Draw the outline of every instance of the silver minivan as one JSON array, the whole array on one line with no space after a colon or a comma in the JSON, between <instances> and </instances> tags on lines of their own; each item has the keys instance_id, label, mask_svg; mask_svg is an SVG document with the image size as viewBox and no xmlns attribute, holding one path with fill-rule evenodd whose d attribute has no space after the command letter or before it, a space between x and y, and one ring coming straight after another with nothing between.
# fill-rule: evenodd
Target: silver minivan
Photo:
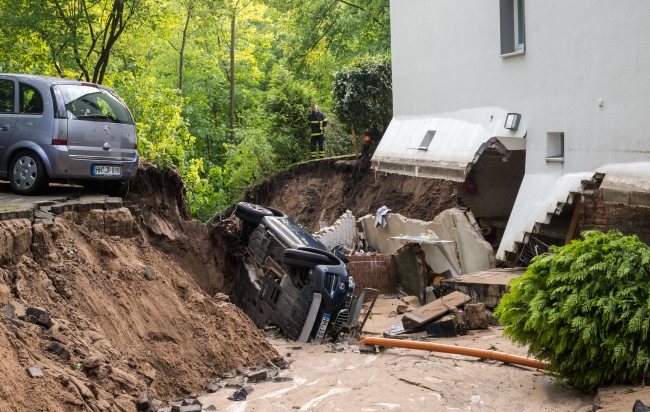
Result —
<instances>
[{"instance_id":1,"label":"silver minivan","mask_svg":"<svg viewBox=\"0 0 650 412\"><path fill-rule=\"evenodd\" d=\"M100 186L111 195L123 197L128 191L129 180L135 176L139 160L137 148L138 141L133 117L120 97L111 89L101 85L42 76L11 74L0 74L0 178L8 179L14 192L27 195L36 194L48 186L49 182L73 183Z\"/></svg>"}]
</instances>

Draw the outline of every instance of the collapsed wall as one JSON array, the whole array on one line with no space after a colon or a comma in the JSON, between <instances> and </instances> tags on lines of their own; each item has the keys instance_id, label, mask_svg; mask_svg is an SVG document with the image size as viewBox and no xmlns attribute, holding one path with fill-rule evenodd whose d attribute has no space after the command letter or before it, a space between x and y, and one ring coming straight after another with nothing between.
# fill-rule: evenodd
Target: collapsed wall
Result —
<instances>
[{"instance_id":1,"label":"collapsed wall","mask_svg":"<svg viewBox=\"0 0 650 412\"><path fill-rule=\"evenodd\" d=\"M150 165L142 165L129 198L141 205L141 211L134 213L127 208L68 212L56 216L52 224L34 223L27 219L0 221L0 305L5 311L0 316L0 410L99 411L133 411L135 401L146 389L156 398L167 400L199 390L215 375L242 366L257 365L277 358L278 354L262 336L247 316L220 295L215 298L212 294L229 283L223 271L229 264L222 257L217 244L228 231L217 227L208 228L190 220L177 196L182 196L182 184L176 174L163 175ZM45 376L32 379L25 370L37 366ZM43 318L30 318L29 313L45 314Z\"/></svg>"}]
</instances>

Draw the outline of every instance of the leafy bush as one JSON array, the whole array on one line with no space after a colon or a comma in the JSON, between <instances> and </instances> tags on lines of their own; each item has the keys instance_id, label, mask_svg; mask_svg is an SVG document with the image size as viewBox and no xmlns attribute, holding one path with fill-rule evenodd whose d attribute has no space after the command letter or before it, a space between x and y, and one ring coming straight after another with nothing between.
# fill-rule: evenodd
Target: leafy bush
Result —
<instances>
[{"instance_id":1,"label":"leafy bush","mask_svg":"<svg viewBox=\"0 0 650 412\"><path fill-rule=\"evenodd\" d=\"M270 137L269 142L277 156L277 161L281 167L309 158L310 132L307 117L311 110L310 106L314 99L314 93L311 89L295 79L288 71L280 66L276 66L272 74L271 86L266 98L265 107L266 115L268 119Z\"/></svg>"},{"instance_id":2,"label":"leafy bush","mask_svg":"<svg viewBox=\"0 0 650 412\"><path fill-rule=\"evenodd\" d=\"M563 247L552 247L553 253L535 257L523 276L510 282L510 292L504 296L496 312L502 323L507 323L504 333L520 344L529 346L529 354L551 363L551 371L557 372L558 376L577 388L589 390L605 384L641 381L650 364L650 343L647 339L650 325L650 248L638 240L638 236L624 236L619 232L611 231L606 234L598 231L588 231L583 234L585 241L575 240Z\"/></svg>"},{"instance_id":3,"label":"leafy bush","mask_svg":"<svg viewBox=\"0 0 650 412\"><path fill-rule=\"evenodd\" d=\"M338 72L334 73L333 92L336 113L340 121L349 124L354 124L357 133L361 134L376 128L386 129L392 117L392 69L390 57L381 56L379 57L367 57L359 60Z\"/></svg>"}]
</instances>

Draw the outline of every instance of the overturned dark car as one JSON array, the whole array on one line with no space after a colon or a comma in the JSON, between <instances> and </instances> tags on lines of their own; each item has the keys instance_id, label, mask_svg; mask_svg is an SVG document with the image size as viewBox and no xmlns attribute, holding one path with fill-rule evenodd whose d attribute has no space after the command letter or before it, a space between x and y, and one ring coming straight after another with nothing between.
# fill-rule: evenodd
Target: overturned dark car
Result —
<instances>
[{"instance_id":1,"label":"overturned dark car","mask_svg":"<svg viewBox=\"0 0 650 412\"><path fill-rule=\"evenodd\" d=\"M266 207L240 202L233 213L242 221L242 239L246 246L247 255L240 269L235 289L237 303L259 328L273 325L279 327L287 338L303 342L322 339L326 334L334 336L343 330L357 325L362 301L354 296L355 284L345 265L345 256L333 253L324 245L282 212Z\"/></svg>"}]
</instances>

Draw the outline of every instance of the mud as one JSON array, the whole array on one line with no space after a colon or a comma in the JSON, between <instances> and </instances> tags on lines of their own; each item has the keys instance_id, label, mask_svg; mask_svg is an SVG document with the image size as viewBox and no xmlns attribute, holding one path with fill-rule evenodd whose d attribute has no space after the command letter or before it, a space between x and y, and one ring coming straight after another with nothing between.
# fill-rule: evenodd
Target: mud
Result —
<instances>
[{"instance_id":1,"label":"mud","mask_svg":"<svg viewBox=\"0 0 650 412\"><path fill-rule=\"evenodd\" d=\"M455 191L458 185L448 181L374 172L370 167L370 157L364 157L360 160L352 159L328 159L295 165L288 170L273 176L247 193L246 201L265 205L281 210L314 233L319 227L319 221L325 221L331 224L346 210L351 210L357 218L374 212L386 204L392 211L415 219L429 221L442 211L457 206Z\"/></svg>"},{"instance_id":2,"label":"mud","mask_svg":"<svg viewBox=\"0 0 650 412\"><path fill-rule=\"evenodd\" d=\"M135 216L126 208L107 211L71 212L57 216L53 225L33 224L27 219L0 222L0 310L9 300L19 307L40 307L50 314L54 325L48 329L1 314L0 322L0 411L65 411L80 410L103 411L135 411L135 400L147 389L154 397L166 401L200 390L216 376L241 366L253 366L279 357L278 353L262 336L248 317L233 305L211 297L223 288L228 262L222 257L228 249L217 243L227 231L209 228L191 220L182 201L182 182L173 172L164 176L150 165L143 165L128 198L140 206L142 213ZM54 341L70 353L70 360L64 360L47 347ZM26 371L29 366L39 366L45 374L43 378L30 378Z\"/></svg>"}]
</instances>

